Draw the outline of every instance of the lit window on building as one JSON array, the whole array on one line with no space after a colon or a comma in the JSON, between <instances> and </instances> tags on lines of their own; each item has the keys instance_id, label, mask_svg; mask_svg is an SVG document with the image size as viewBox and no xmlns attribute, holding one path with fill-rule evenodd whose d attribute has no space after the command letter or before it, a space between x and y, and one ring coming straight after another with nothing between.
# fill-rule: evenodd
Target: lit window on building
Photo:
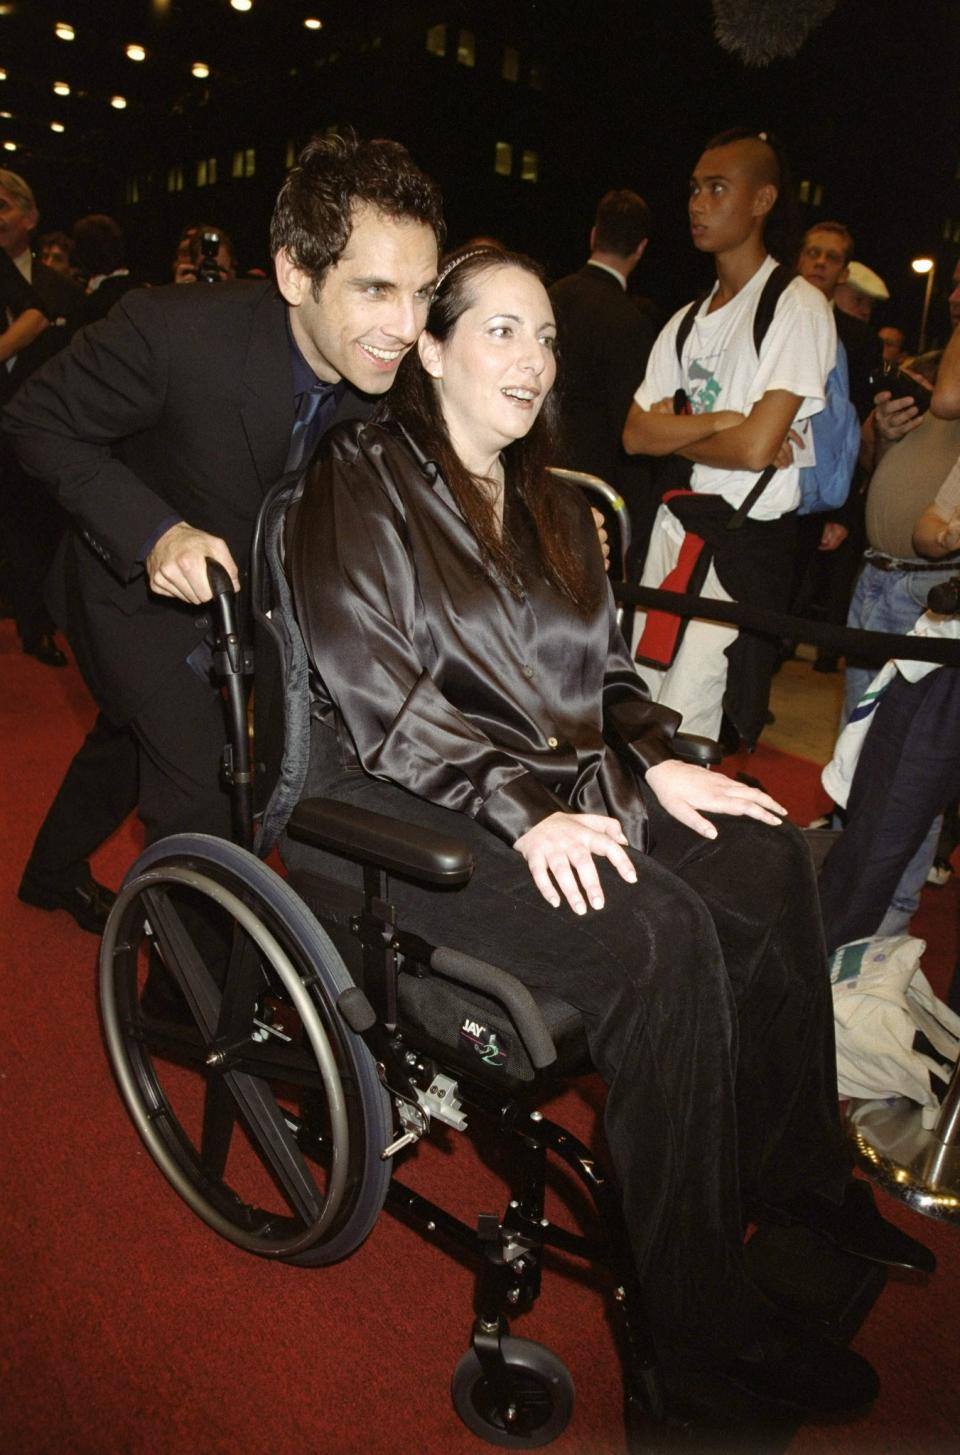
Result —
<instances>
[{"instance_id":1,"label":"lit window on building","mask_svg":"<svg viewBox=\"0 0 960 1455\"><path fill-rule=\"evenodd\" d=\"M213 186L217 184L217 161L216 157L210 157L207 161L207 165L208 185Z\"/></svg>"},{"instance_id":2,"label":"lit window on building","mask_svg":"<svg viewBox=\"0 0 960 1455\"><path fill-rule=\"evenodd\" d=\"M182 191L184 187L184 181L183 170L181 166L173 166L168 169L167 176L167 191L172 193Z\"/></svg>"},{"instance_id":3,"label":"lit window on building","mask_svg":"<svg viewBox=\"0 0 960 1455\"><path fill-rule=\"evenodd\" d=\"M447 33L446 24L439 24L429 27L426 33L426 49L429 54L442 57L446 55Z\"/></svg>"},{"instance_id":4,"label":"lit window on building","mask_svg":"<svg viewBox=\"0 0 960 1455\"><path fill-rule=\"evenodd\" d=\"M534 183L538 182L538 168L539 156L537 152L532 150L524 150L522 154L521 176L522 180Z\"/></svg>"},{"instance_id":5,"label":"lit window on building","mask_svg":"<svg viewBox=\"0 0 960 1455\"><path fill-rule=\"evenodd\" d=\"M135 177L128 179L126 186L126 200L128 204L137 204L140 200L140 192L138 179Z\"/></svg>"},{"instance_id":6,"label":"lit window on building","mask_svg":"<svg viewBox=\"0 0 960 1455\"><path fill-rule=\"evenodd\" d=\"M470 67L475 66L475 36L473 31L464 29L459 32L457 51L457 60L459 64Z\"/></svg>"},{"instance_id":7,"label":"lit window on building","mask_svg":"<svg viewBox=\"0 0 960 1455\"><path fill-rule=\"evenodd\" d=\"M231 176L235 179L251 177L255 175L256 161L256 155L255 148L250 147L235 150L232 157Z\"/></svg>"},{"instance_id":8,"label":"lit window on building","mask_svg":"<svg viewBox=\"0 0 960 1455\"><path fill-rule=\"evenodd\" d=\"M501 73L502 79L515 83L519 80L520 58L519 51L515 48L509 46L504 48L502 60Z\"/></svg>"},{"instance_id":9,"label":"lit window on building","mask_svg":"<svg viewBox=\"0 0 960 1455\"><path fill-rule=\"evenodd\" d=\"M800 182L798 190L799 200L803 203L808 203L810 199L810 182L807 178Z\"/></svg>"},{"instance_id":10,"label":"lit window on building","mask_svg":"<svg viewBox=\"0 0 960 1455\"><path fill-rule=\"evenodd\" d=\"M287 141L285 152L285 169L291 169L296 163L297 151L295 143L292 139Z\"/></svg>"},{"instance_id":11,"label":"lit window on building","mask_svg":"<svg viewBox=\"0 0 960 1455\"><path fill-rule=\"evenodd\" d=\"M813 206L818 208L822 205L823 199L823 189L822 184L817 183L815 187L812 199Z\"/></svg>"},{"instance_id":12,"label":"lit window on building","mask_svg":"<svg viewBox=\"0 0 960 1455\"><path fill-rule=\"evenodd\" d=\"M529 84L532 89L542 91L546 88L546 68L541 62L535 62L530 66L529 79Z\"/></svg>"},{"instance_id":13,"label":"lit window on building","mask_svg":"<svg viewBox=\"0 0 960 1455\"><path fill-rule=\"evenodd\" d=\"M495 174L503 176L510 176L512 172L512 147L510 143L500 141L496 143L495 152Z\"/></svg>"}]
</instances>

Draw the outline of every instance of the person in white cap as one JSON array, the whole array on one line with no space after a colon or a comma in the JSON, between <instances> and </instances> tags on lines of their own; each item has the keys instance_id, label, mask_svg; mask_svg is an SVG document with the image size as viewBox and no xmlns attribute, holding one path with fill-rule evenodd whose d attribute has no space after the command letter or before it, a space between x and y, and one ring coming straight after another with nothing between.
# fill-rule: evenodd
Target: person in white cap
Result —
<instances>
[{"instance_id":1,"label":"person in white cap","mask_svg":"<svg viewBox=\"0 0 960 1455\"><path fill-rule=\"evenodd\" d=\"M848 266L846 281L837 286L834 297L836 307L866 323L870 322L875 302L889 300L890 294L882 278L870 268L853 259Z\"/></svg>"}]
</instances>

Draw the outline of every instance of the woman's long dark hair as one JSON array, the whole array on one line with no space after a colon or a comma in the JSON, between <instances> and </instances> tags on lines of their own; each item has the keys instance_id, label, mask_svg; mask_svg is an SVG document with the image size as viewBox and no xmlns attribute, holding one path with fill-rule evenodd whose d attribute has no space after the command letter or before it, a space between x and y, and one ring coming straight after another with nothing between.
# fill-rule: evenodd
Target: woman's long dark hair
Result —
<instances>
[{"instance_id":1,"label":"woman's long dark hair","mask_svg":"<svg viewBox=\"0 0 960 1455\"><path fill-rule=\"evenodd\" d=\"M525 592L524 563L519 544L505 524L500 529L491 481L473 476L465 467L451 443L435 384L423 367L415 349L404 360L379 415L399 422L435 464L478 542L486 570L519 597ZM546 474L547 467L556 457L558 406L555 390L549 392L530 431L503 451L505 488L523 504L535 530L540 570L584 617L597 607L600 593L595 571L591 572L577 548L576 501L571 499L572 487ZM543 281L540 269L529 258L486 243L481 248L468 246L443 259L425 330L442 344L451 334L461 316L474 302L476 280L484 273L500 267L518 267Z\"/></svg>"}]
</instances>

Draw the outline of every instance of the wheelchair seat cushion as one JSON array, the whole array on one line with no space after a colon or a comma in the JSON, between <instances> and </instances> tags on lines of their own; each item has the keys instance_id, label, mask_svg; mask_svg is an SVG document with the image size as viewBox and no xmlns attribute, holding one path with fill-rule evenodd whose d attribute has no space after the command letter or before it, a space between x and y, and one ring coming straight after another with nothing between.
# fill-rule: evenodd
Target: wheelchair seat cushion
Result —
<instances>
[{"instance_id":1,"label":"wheelchair seat cushion","mask_svg":"<svg viewBox=\"0 0 960 1455\"><path fill-rule=\"evenodd\" d=\"M477 990L436 974L421 978L413 975L402 975L399 984L400 1023L411 1040L423 1040L428 1050L478 1079L514 1090L533 1083L537 1076L520 1035L508 1012L499 1002ZM532 990L532 996L557 1049L557 1059L547 1073L550 1077L588 1072L591 1068L582 1018L575 1008L546 991Z\"/></svg>"}]
</instances>

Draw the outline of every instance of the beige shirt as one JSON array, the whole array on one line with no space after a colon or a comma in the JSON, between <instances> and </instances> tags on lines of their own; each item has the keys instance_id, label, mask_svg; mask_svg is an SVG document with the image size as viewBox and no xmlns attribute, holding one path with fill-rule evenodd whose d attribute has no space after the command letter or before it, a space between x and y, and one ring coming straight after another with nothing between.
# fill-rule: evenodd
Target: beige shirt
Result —
<instances>
[{"instance_id":1,"label":"beige shirt","mask_svg":"<svg viewBox=\"0 0 960 1455\"><path fill-rule=\"evenodd\" d=\"M960 456L958 458L939 489L934 504L938 514L944 519L949 521L960 506Z\"/></svg>"},{"instance_id":2,"label":"beige shirt","mask_svg":"<svg viewBox=\"0 0 960 1455\"><path fill-rule=\"evenodd\" d=\"M960 420L940 420L928 412L920 426L888 449L870 480L866 504L866 531L869 545L894 558L919 560L912 544L913 531L917 520L934 501L960 457ZM944 514L953 514L953 506Z\"/></svg>"}]
</instances>

